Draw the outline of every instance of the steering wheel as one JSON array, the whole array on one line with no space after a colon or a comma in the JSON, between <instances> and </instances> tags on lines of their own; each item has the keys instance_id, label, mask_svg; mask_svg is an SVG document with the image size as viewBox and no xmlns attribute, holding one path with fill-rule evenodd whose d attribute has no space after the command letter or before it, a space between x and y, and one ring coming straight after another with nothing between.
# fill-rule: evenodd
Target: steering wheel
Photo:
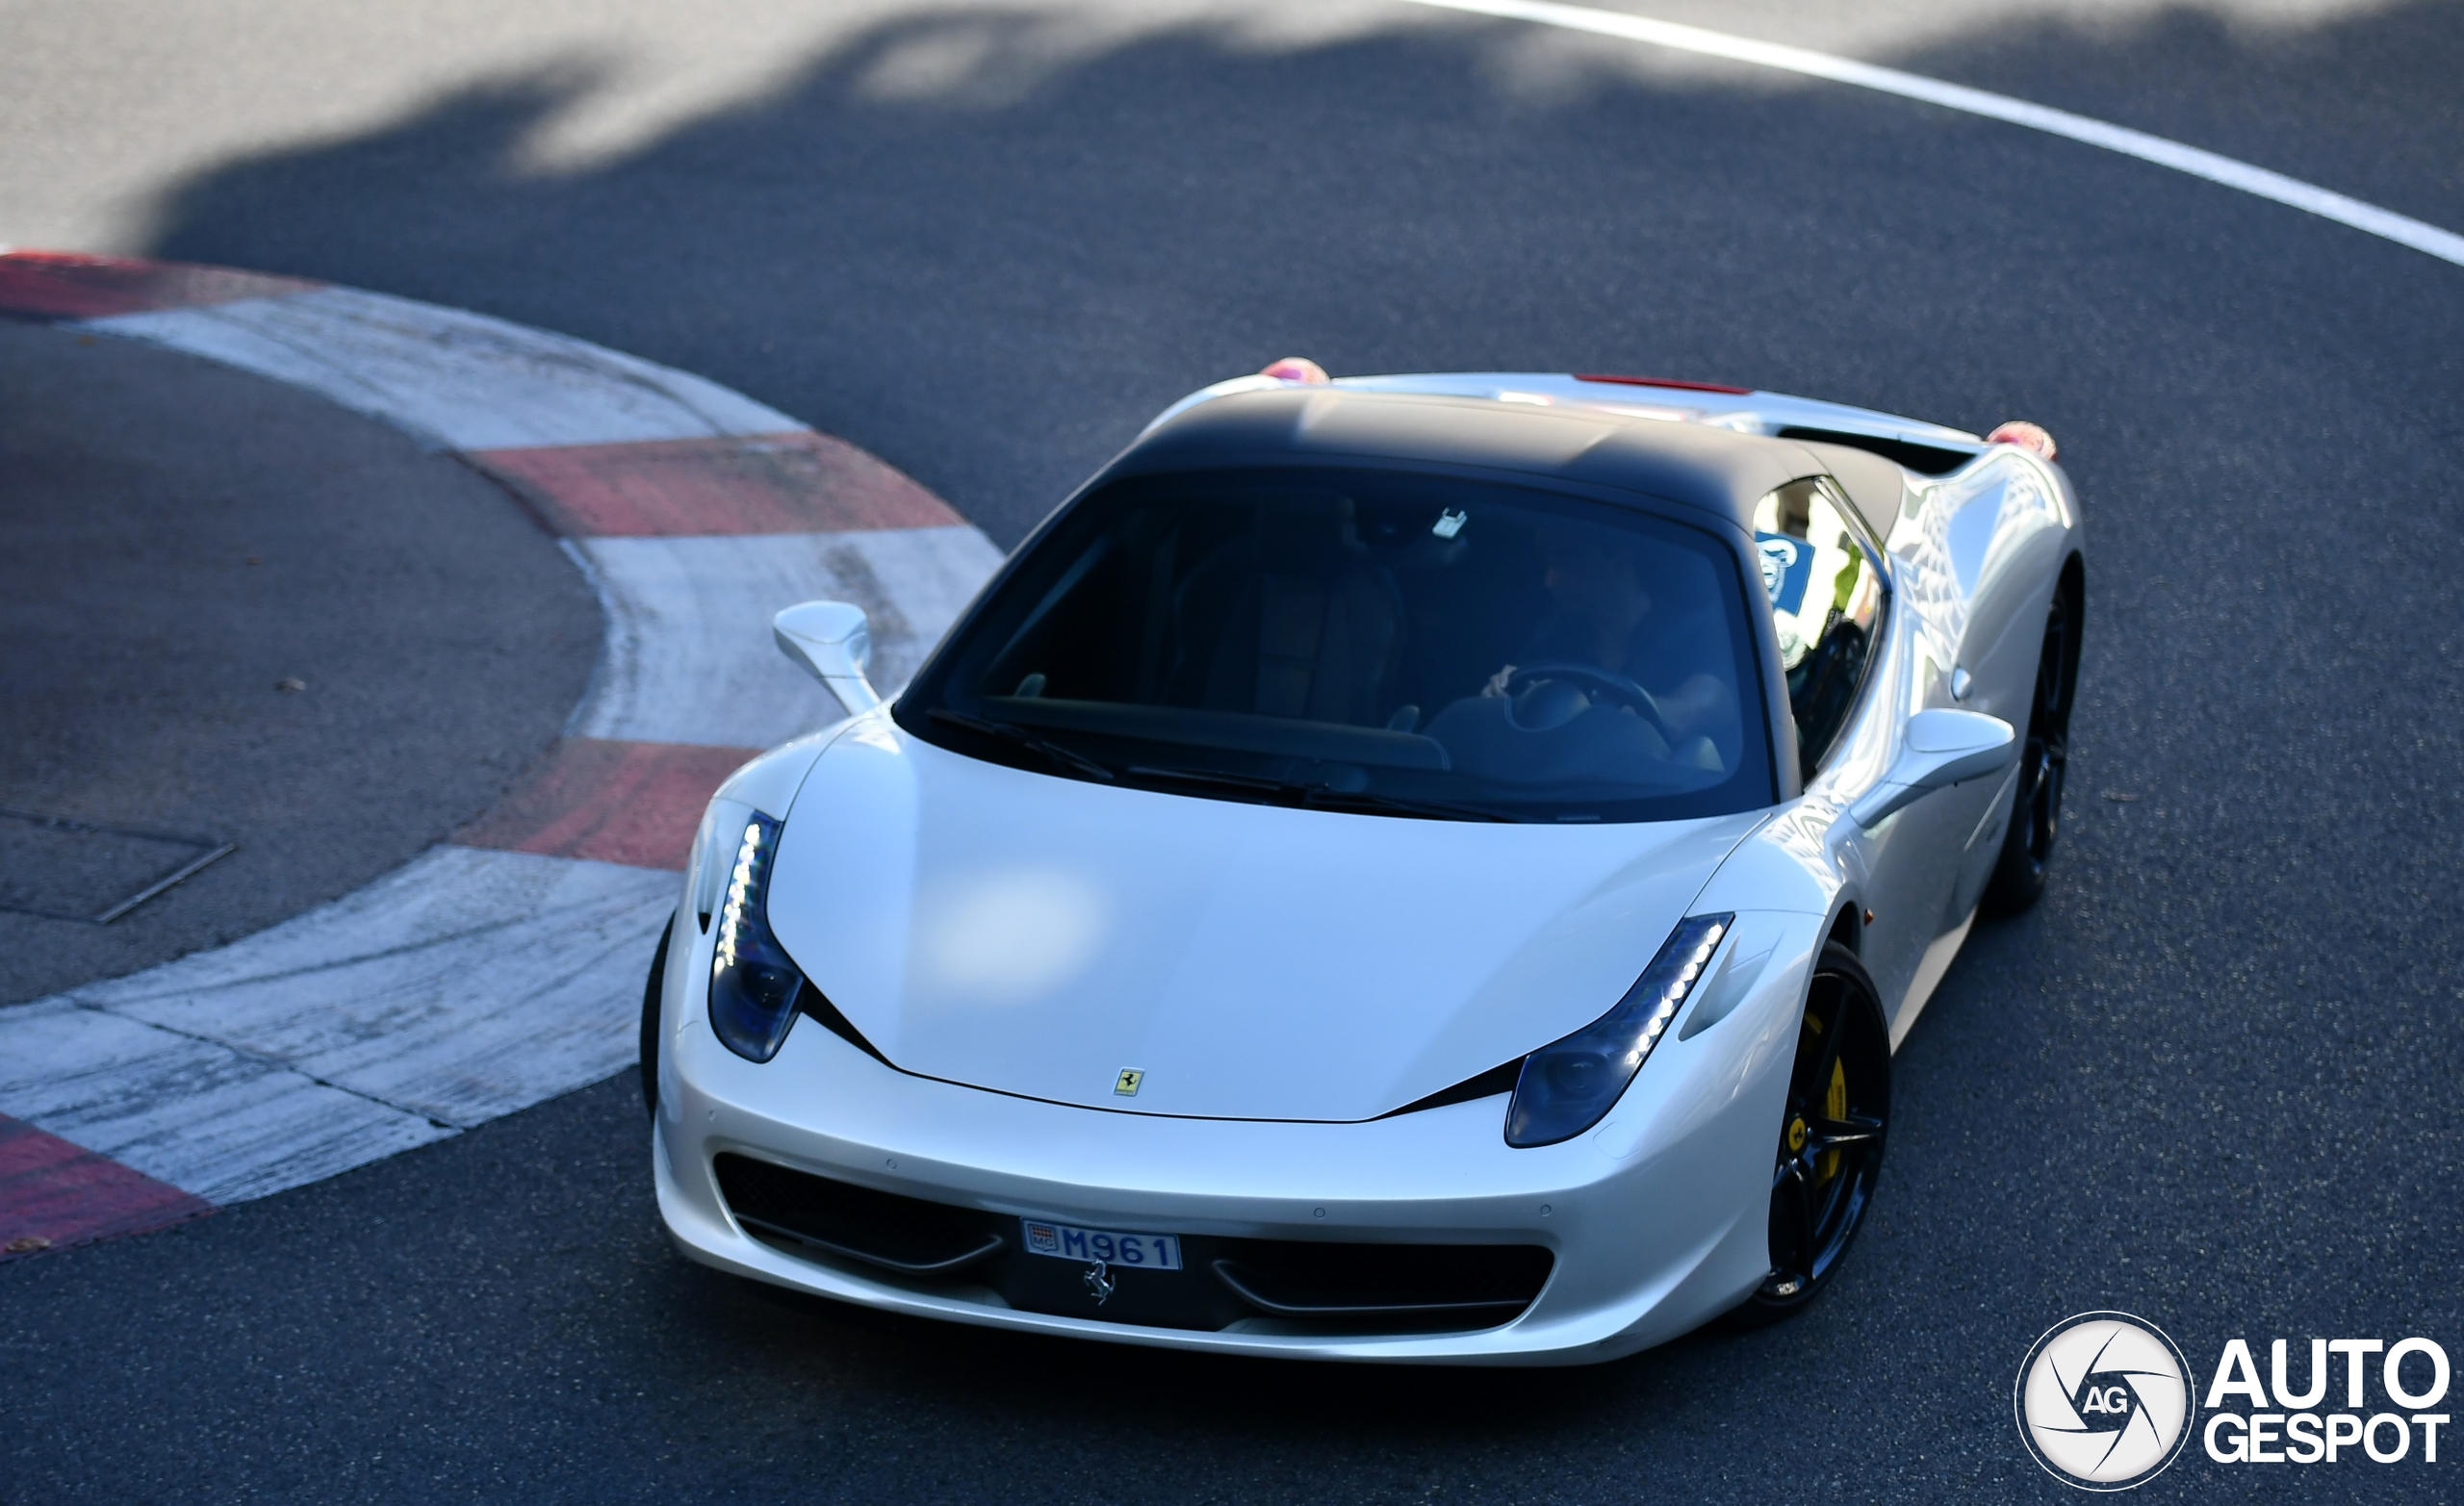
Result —
<instances>
[{"instance_id":1,"label":"steering wheel","mask_svg":"<svg viewBox=\"0 0 2464 1506\"><path fill-rule=\"evenodd\" d=\"M1535 683L1553 680L1570 680L1630 708L1659 733L1664 742L1672 749L1681 741L1649 692L1632 679L1599 667L1575 663L1552 663L1519 667L1509 676L1503 688L1510 699Z\"/></svg>"}]
</instances>

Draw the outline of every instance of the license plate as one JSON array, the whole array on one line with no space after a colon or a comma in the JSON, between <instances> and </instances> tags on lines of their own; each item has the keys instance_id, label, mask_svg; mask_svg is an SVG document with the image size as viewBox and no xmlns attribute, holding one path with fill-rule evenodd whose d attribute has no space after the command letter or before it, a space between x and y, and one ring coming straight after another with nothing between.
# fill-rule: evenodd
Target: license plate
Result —
<instances>
[{"instance_id":1,"label":"license plate","mask_svg":"<svg viewBox=\"0 0 2464 1506\"><path fill-rule=\"evenodd\" d=\"M1024 1246L1029 1253L1086 1263L1102 1262L1113 1265L1175 1270L1183 1268L1177 1236L1100 1230L1026 1217L1022 1220Z\"/></svg>"}]
</instances>

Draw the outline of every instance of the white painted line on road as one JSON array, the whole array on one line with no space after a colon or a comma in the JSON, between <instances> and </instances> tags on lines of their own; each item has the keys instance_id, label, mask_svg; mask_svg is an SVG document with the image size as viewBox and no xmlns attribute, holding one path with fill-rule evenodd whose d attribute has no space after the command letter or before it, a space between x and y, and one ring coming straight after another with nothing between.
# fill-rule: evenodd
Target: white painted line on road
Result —
<instances>
[{"instance_id":1,"label":"white painted line on road","mask_svg":"<svg viewBox=\"0 0 2464 1506\"><path fill-rule=\"evenodd\" d=\"M393 422L436 447L472 450L665 440L801 430L804 424L715 383L565 336L526 328L485 316L352 289L324 288L307 293L93 319L83 327L175 348L316 392L346 407Z\"/></svg>"},{"instance_id":2,"label":"white painted line on road","mask_svg":"<svg viewBox=\"0 0 2464 1506\"><path fill-rule=\"evenodd\" d=\"M468 1127L609 1076L633 1059L646 938L654 936L678 899L677 874L564 857L448 846L435 849L348 896L233 944L66 994L75 1003L244 1051L377 1102L456 1127Z\"/></svg>"},{"instance_id":3,"label":"white painted line on road","mask_svg":"<svg viewBox=\"0 0 2464 1506\"><path fill-rule=\"evenodd\" d=\"M873 626L873 682L885 697L894 696L1000 562L1000 551L976 528L949 527L797 534L580 539L566 545L589 574L604 608L607 637L590 692L569 727L570 735L619 740L766 748L817 728L844 714L813 680L787 662L771 644L771 616L783 607L817 599L846 600L864 608Z\"/></svg>"},{"instance_id":4,"label":"white painted line on road","mask_svg":"<svg viewBox=\"0 0 2464 1506\"><path fill-rule=\"evenodd\" d=\"M2245 162L2153 135L2005 95L1810 50L1652 18L1543 0L1401 0L1409 4L1599 35L1836 82L2033 129L2155 164L2326 218L2464 267L2464 236Z\"/></svg>"},{"instance_id":5,"label":"white painted line on road","mask_svg":"<svg viewBox=\"0 0 2464 1506\"><path fill-rule=\"evenodd\" d=\"M0 1011L0 1101L13 1116L219 1204L255 1197L339 1173L604 1079L632 1061L645 950L676 902L676 874L560 857L442 846L353 894L228 946Z\"/></svg>"},{"instance_id":6,"label":"white painted line on road","mask_svg":"<svg viewBox=\"0 0 2464 1506\"><path fill-rule=\"evenodd\" d=\"M312 1182L452 1135L425 1118L324 1084L280 1063L56 997L0 1009L0 1101L12 1116L215 1203L241 1201Z\"/></svg>"}]
</instances>

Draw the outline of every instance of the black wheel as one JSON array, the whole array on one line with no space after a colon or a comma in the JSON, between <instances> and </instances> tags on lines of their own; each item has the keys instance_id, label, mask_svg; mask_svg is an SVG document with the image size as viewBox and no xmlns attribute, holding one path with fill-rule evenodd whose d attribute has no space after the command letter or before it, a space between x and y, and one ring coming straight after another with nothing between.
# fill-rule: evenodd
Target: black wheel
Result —
<instances>
[{"instance_id":1,"label":"black wheel","mask_svg":"<svg viewBox=\"0 0 2464 1506\"><path fill-rule=\"evenodd\" d=\"M2067 740L2077 677L2080 604L2075 575L2066 575L2053 597L2042 643L2018 781L2003 847L1982 899L1987 909L2010 915L2033 906L2042 895L2060 829L2060 806L2066 775Z\"/></svg>"},{"instance_id":2,"label":"black wheel","mask_svg":"<svg viewBox=\"0 0 2464 1506\"><path fill-rule=\"evenodd\" d=\"M657 1073L663 978L675 923L673 915L662 934L652 962L644 992L638 1047L641 1085L647 1113L654 1119L657 1108Z\"/></svg>"},{"instance_id":3,"label":"black wheel","mask_svg":"<svg viewBox=\"0 0 2464 1506\"><path fill-rule=\"evenodd\" d=\"M1768 1239L1772 1268L1757 1290L1732 1315L1746 1326L1759 1326L1788 1316L1814 1300L1835 1275L1870 1204L1881 1166L1888 1118L1890 1058L1888 1032L1875 987L1855 954L1835 942L1824 947L1809 988L1780 1134L1771 1188Z\"/></svg>"}]
</instances>

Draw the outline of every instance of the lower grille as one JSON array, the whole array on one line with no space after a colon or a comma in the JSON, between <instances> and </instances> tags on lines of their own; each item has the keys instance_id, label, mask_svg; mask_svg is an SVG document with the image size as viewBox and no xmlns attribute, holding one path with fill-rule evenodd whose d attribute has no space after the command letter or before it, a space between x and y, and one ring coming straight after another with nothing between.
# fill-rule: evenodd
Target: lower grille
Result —
<instances>
[{"instance_id":1,"label":"lower grille","mask_svg":"<svg viewBox=\"0 0 2464 1506\"><path fill-rule=\"evenodd\" d=\"M718 1158L716 1165L722 1192L740 1223L757 1235L910 1276L954 1275L1004 1247L971 1212L811 1176L732 1153Z\"/></svg>"},{"instance_id":2,"label":"lower grille","mask_svg":"<svg viewBox=\"0 0 2464 1506\"><path fill-rule=\"evenodd\" d=\"M988 1289L1015 1310L1150 1326L1216 1331L1245 1320L1272 1319L1277 1328L1357 1334L1438 1332L1492 1327L1514 1319L1535 1299L1553 1268L1553 1254L1537 1245L1364 1243L1182 1236L1183 1271L1111 1266L1112 1293L1098 1302L1078 1263L1030 1254L1020 1247L1019 1218L870 1189L731 1153L716 1158L716 1178L731 1212L749 1234L793 1255L952 1295Z\"/></svg>"}]
</instances>

